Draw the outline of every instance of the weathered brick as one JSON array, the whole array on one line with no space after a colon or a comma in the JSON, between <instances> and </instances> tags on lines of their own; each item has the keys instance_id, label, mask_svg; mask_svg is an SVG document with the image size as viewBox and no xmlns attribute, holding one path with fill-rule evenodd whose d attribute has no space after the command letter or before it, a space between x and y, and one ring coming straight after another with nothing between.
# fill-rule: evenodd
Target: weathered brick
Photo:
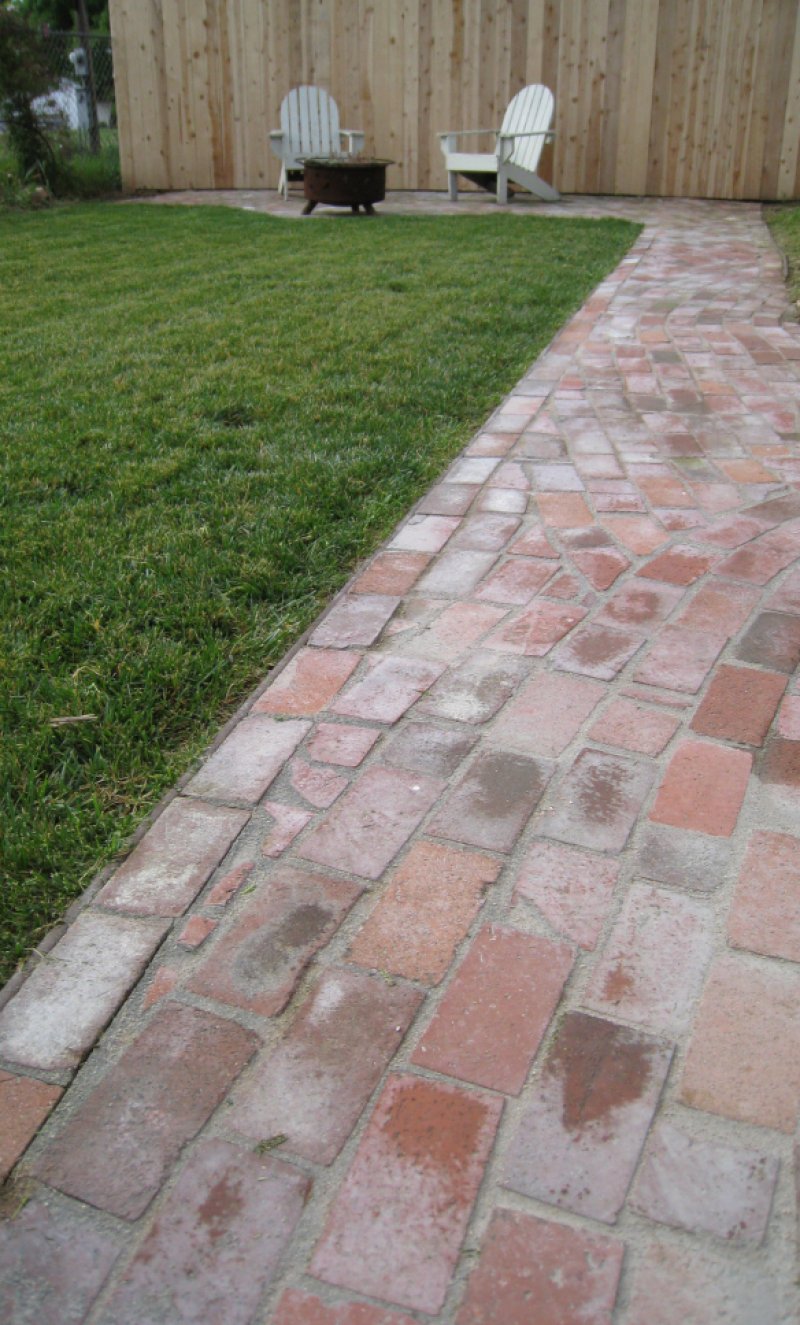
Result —
<instances>
[{"instance_id":1,"label":"weathered brick","mask_svg":"<svg viewBox=\"0 0 800 1325\"><path fill-rule=\"evenodd\" d=\"M313 715L324 709L340 690L358 665L362 655L357 652L332 649L303 648L289 662L276 679L255 703L253 711L301 716Z\"/></svg>"},{"instance_id":2,"label":"weathered brick","mask_svg":"<svg viewBox=\"0 0 800 1325\"><path fill-rule=\"evenodd\" d=\"M525 514L528 504L528 497L526 492L505 488L495 488L487 487L477 497L475 510L489 512L509 514Z\"/></svg>"},{"instance_id":3,"label":"weathered brick","mask_svg":"<svg viewBox=\"0 0 800 1325\"><path fill-rule=\"evenodd\" d=\"M461 526L451 543L453 547L483 551L500 551L519 528L520 520L512 515L497 513L485 512L473 515L461 522Z\"/></svg>"},{"instance_id":4,"label":"weathered brick","mask_svg":"<svg viewBox=\"0 0 800 1325\"><path fill-rule=\"evenodd\" d=\"M558 463L540 463L534 464L530 467L533 474L533 486L540 492L584 492L584 484L580 476L572 465L562 462Z\"/></svg>"},{"instance_id":5,"label":"weathered brick","mask_svg":"<svg viewBox=\"0 0 800 1325\"><path fill-rule=\"evenodd\" d=\"M791 548L779 548L771 545L765 540L759 540L737 550L718 564L716 568L716 574L734 579L746 581L761 586L765 585L777 574L791 564L796 558L796 551Z\"/></svg>"},{"instance_id":6,"label":"weathered brick","mask_svg":"<svg viewBox=\"0 0 800 1325\"><path fill-rule=\"evenodd\" d=\"M440 555L418 583L417 587L420 591L433 596L459 597L470 594L493 566L497 558L497 553L469 550L447 549Z\"/></svg>"},{"instance_id":7,"label":"weathered brick","mask_svg":"<svg viewBox=\"0 0 800 1325\"><path fill-rule=\"evenodd\" d=\"M77 1229L74 1212L60 1208L53 1202L34 1196L11 1218L0 1220L0 1319L11 1325L82 1325L119 1254L120 1240L115 1232L98 1228L89 1219L82 1219Z\"/></svg>"},{"instance_id":8,"label":"weathered brick","mask_svg":"<svg viewBox=\"0 0 800 1325\"><path fill-rule=\"evenodd\" d=\"M412 1319L404 1314L360 1302L341 1302L334 1304L324 1303L319 1297L294 1289L289 1289L282 1296L277 1305L273 1325L417 1325Z\"/></svg>"},{"instance_id":9,"label":"weathered brick","mask_svg":"<svg viewBox=\"0 0 800 1325\"><path fill-rule=\"evenodd\" d=\"M713 951L713 918L709 906L693 898L635 883L627 891L622 907L583 998L587 1007L645 1027L654 1032L677 1036L686 1028Z\"/></svg>"},{"instance_id":10,"label":"weathered brick","mask_svg":"<svg viewBox=\"0 0 800 1325\"><path fill-rule=\"evenodd\" d=\"M800 786L800 740L785 740L779 736L775 736L768 742L762 757L759 772L760 781L764 787L772 786L780 789L792 799L796 799L797 791Z\"/></svg>"},{"instance_id":11,"label":"weathered brick","mask_svg":"<svg viewBox=\"0 0 800 1325\"><path fill-rule=\"evenodd\" d=\"M314 1162L328 1164L334 1159L351 1132L378 1081L394 1055L422 1001L423 994L406 984L387 984L383 979L351 970L327 969L274 1051L261 1057L236 1087L225 1120L226 1126L260 1141L279 1135L286 1136L285 1149Z\"/></svg>"},{"instance_id":12,"label":"weathered brick","mask_svg":"<svg viewBox=\"0 0 800 1325\"><path fill-rule=\"evenodd\" d=\"M791 1134L797 1125L800 1102L800 975L795 969L772 966L755 968L739 956L725 955L717 960L708 980L690 1042L680 1092L681 1099L690 1106L763 1127L773 1127Z\"/></svg>"},{"instance_id":13,"label":"weathered brick","mask_svg":"<svg viewBox=\"0 0 800 1325\"><path fill-rule=\"evenodd\" d=\"M586 719L605 695L607 689L597 682L557 673L537 673L521 687L517 696L509 702L494 724L492 730L492 738L512 748L518 747L527 753L549 757L559 756L580 729Z\"/></svg>"},{"instance_id":14,"label":"weathered brick","mask_svg":"<svg viewBox=\"0 0 800 1325\"><path fill-rule=\"evenodd\" d=\"M430 489L420 502L417 508L421 513L437 515L464 515L475 498L475 488L471 485L461 485L446 483L441 483Z\"/></svg>"},{"instance_id":15,"label":"weathered brick","mask_svg":"<svg viewBox=\"0 0 800 1325\"><path fill-rule=\"evenodd\" d=\"M590 623L573 632L556 650L552 657L554 665L564 670L590 676L602 680L613 680L641 647L645 636L605 625Z\"/></svg>"},{"instance_id":16,"label":"weathered brick","mask_svg":"<svg viewBox=\"0 0 800 1325\"><path fill-rule=\"evenodd\" d=\"M558 575L548 583L547 588L548 596L553 599L573 601L584 595L582 586L577 577L568 573L563 573Z\"/></svg>"},{"instance_id":17,"label":"weathered brick","mask_svg":"<svg viewBox=\"0 0 800 1325\"><path fill-rule=\"evenodd\" d=\"M637 556L648 555L664 544L669 536L658 522L649 516L643 515L623 514L619 515L611 514L603 517L602 524L616 539Z\"/></svg>"},{"instance_id":18,"label":"weathered brick","mask_svg":"<svg viewBox=\"0 0 800 1325\"><path fill-rule=\"evenodd\" d=\"M248 812L177 797L166 808L134 850L97 896L96 903L116 911L167 916L181 915L197 895L249 819Z\"/></svg>"},{"instance_id":19,"label":"weathered brick","mask_svg":"<svg viewBox=\"0 0 800 1325\"><path fill-rule=\"evenodd\" d=\"M184 1144L198 1133L256 1049L259 1038L237 1024L206 1012L173 1003L155 1015L152 1021L104 1076L34 1166L38 1176L59 1190L126 1220L133 1220L142 1214L165 1181Z\"/></svg>"},{"instance_id":20,"label":"weathered brick","mask_svg":"<svg viewBox=\"0 0 800 1325\"><path fill-rule=\"evenodd\" d=\"M763 523L743 515L734 515L716 521L709 527L705 528L697 535L698 541L725 549L735 549L761 534L764 528Z\"/></svg>"},{"instance_id":21,"label":"weathered brick","mask_svg":"<svg viewBox=\"0 0 800 1325\"><path fill-rule=\"evenodd\" d=\"M494 1211L477 1266L470 1275L464 1300L456 1319L458 1325L534 1325L583 1325L610 1325L624 1253L624 1243L511 1210L501 1209Z\"/></svg>"},{"instance_id":22,"label":"weathered brick","mask_svg":"<svg viewBox=\"0 0 800 1325\"><path fill-rule=\"evenodd\" d=\"M490 850L509 851L541 798L550 775L551 768L541 761L505 751L489 751L478 755L442 807L437 811L427 829L431 834Z\"/></svg>"},{"instance_id":23,"label":"weathered brick","mask_svg":"<svg viewBox=\"0 0 800 1325\"><path fill-rule=\"evenodd\" d=\"M310 644L320 648L346 649L351 648L367 648L376 641L399 605L399 597L387 594L361 594L349 595L337 601L310 636Z\"/></svg>"},{"instance_id":24,"label":"weathered brick","mask_svg":"<svg viewBox=\"0 0 800 1325\"><path fill-rule=\"evenodd\" d=\"M182 973L176 968L165 965L161 965L156 971L149 984L142 1000L142 1009L144 1012L172 992L179 982Z\"/></svg>"},{"instance_id":25,"label":"weathered brick","mask_svg":"<svg viewBox=\"0 0 800 1325\"><path fill-rule=\"evenodd\" d=\"M449 778L475 745L477 738L476 734L431 726L420 722L411 722L392 735L383 753L383 760L388 765L443 778Z\"/></svg>"},{"instance_id":26,"label":"weathered brick","mask_svg":"<svg viewBox=\"0 0 800 1325\"><path fill-rule=\"evenodd\" d=\"M361 965L387 971L429 984L438 983L448 970L457 944L464 938L481 905L485 889L495 881L500 871L500 864L488 857L455 849L438 843L421 842L414 845L396 872L375 908L354 939L349 952L350 959Z\"/></svg>"},{"instance_id":27,"label":"weathered brick","mask_svg":"<svg viewBox=\"0 0 800 1325\"><path fill-rule=\"evenodd\" d=\"M551 559L559 560L559 554L554 548L546 531L536 524L524 532L508 550L516 556Z\"/></svg>"},{"instance_id":28,"label":"weathered brick","mask_svg":"<svg viewBox=\"0 0 800 1325\"><path fill-rule=\"evenodd\" d=\"M653 625L664 620L673 610L682 597L681 589L663 584L629 580L612 594L596 617L596 621L622 626L641 627L648 632Z\"/></svg>"},{"instance_id":29,"label":"weathered brick","mask_svg":"<svg viewBox=\"0 0 800 1325\"><path fill-rule=\"evenodd\" d=\"M177 939L177 943L183 948L194 950L201 946L210 935L217 927L219 921L197 914L190 917L185 923Z\"/></svg>"},{"instance_id":30,"label":"weathered brick","mask_svg":"<svg viewBox=\"0 0 800 1325\"><path fill-rule=\"evenodd\" d=\"M576 605L565 606L561 604L540 599L525 611L516 614L512 619L498 627L486 640L487 647L503 652L542 657L586 616L586 609Z\"/></svg>"},{"instance_id":31,"label":"weathered brick","mask_svg":"<svg viewBox=\"0 0 800 1325\"><path fill-rule=\"evenodd\" d=\"M472 651L469 657L459 665L448 669L418 704L418 713L473 724L482 724L494 715L517 689L526 675L526 666L522 660L512 657L498 660L497 655Z\"/></svg>"},{"instance_id":32,"label":"weathered brick","mask_svg":"<svg viewBox=\"0 0 800 1325\"><path fill-rule=\"evenodd\" d=\"M506 615L505 609L472 602L457 602L449 605L415 637L411 646L415 655L449 662L459 658Z\"/></svg>"},{"instance_id":33,"label":"weathered brick","mask_svg":"<svg viewBox=\"0 0 800 1325\"><path fill-rule=\"evenodd\" d=\"M684 1243L674 1246L657 1240L643 1255L634 1273L626 1325L733 1325L780 1325L780 1313L765 1272L752 1266L738 1268L735 1262L712 1257L701 1251L691 1250Z\"/></svg>"},{"instance_id":34,"label":"weathered brick","mask_svg":"<svg viewBox=\"0 0 800 1325\"><path fill-rule=\"evenodd\" d=\"M674 735L680 724L673 716L646 708L625 698L613 700L588 731L589 738L599 743L615 746L652 756L658 755Z\"/></svg>"},{"instance_id":35,"label":"weathered brick","mask_svg":"<svg viewBox=\"0 0 800 1325\"><path fill-rule=\"evenodd\" d=\"M505 562L482 582L475 592L475 597L480 600L515 606L527 605L552 576L557 563L525 558L514 558Z\"/></svg>"},{"instance_id":36,"label":"weathered brick","mask_svg":"<svg viewBox=\"0 0 800 1325\"><path fill-rule=\"evenodd\" d=\"M514 461L506 461L498 466L491 476L491 486L509 488L516 490L528 491L531 485L525 470L520 464ZM520 423L520 432L524 424Z\"/></svg>"},{"instance_id":37,"label":"weathered brick","mask_svg":"<svg viewBox=\"0 0 800 1325\"><path fill-rule=\"evenodd\" d=\"M556 931L586 949L593 949L605 921L619 872L619 864L601 856L553 842L537 839L532 845L522 864L515 886L515 899L524 898L534 903Z\"/></svg>"},{"instance_id":38,"label":"weathered brick","mask_svg":"<svg viewBox=\"0 0 800 1325\"><path fill-rule=\"evenodd\" d=\"M278 858L308 824L312 817L309 811L296 807L273 801L264 801L263 808L269 815L271 820L270 827L261 842L261 854L269 858Z\"/></svg>"},{"instance_id":39,"label":"weathered brick","mask_svg":"<svg viewBox=\"0 0 800 1325\"><path fill-rule=\"evenodd\" d=\"M680 586L688 586L704 575L714 564L717 559L716 554L705 554L689 546L682 546L676 544L637 571L637 577L645 578Z\"/></svg>"},{"instance_id":40,"label":"weathered brick","mask_svg":"<svg viewBox=\"0 0 800 1325\"><path fill-rule=\"evenodd\" d=\"M308 1177L273 1157L257 1155L215 1138L199 1142L100 1316L101 1325L143 1325L144 1321L168 1320L175 1325L200 1321L224 1320L229 1325L247 1325L276 1270L302 1212L311 1184Z\"/></svg>"},{"instance_id":41,"label":"weathered brick","mask_svg":"<svg viewBox=\"0 0 800 1325\"><path fill-rule=\"evenodd\" d=\"M485 483L498 466L498 460L490 458L462 458L455 461L447 473L446 479L447 483L456 483L479 486Z\"/></svg>"},{"instance_id":42,"label":"weathered brick","mask_svg":"<svg viewBox=\"0 0 800 1325\"><path fill-rule=\"evenodd\" d=\"M728 639L720 633L702 630L680 624L663 626L635 673L635 681L645 684L688 693L697 693Z\"/></svg>"},{"instance_id":43,"label":"weathered brick","mask_svg":"<svg viewBox=\"0 0 800 1325\"><path fill-rule=\"evenodd\" d=\"M366 568L350 586L352 594L366 594L398 598L406 594L429 564L431 559L428 554L413 552L388 552L384 551L377 554Z\"/></svg>"},{"instance_id":44,"label":"weathered brick","mask_svg":"<svg viewBox=\"0 0 800 1325\"><path fill-rule=\"evenodd\" d=\"M236 893L249 876L254 867L255 861L244 861L228 871L217 881L204 899L204 905L209 906L225 906Z\"/></svg>"},{"instance_id":45,"label":"weathered brick","mask_svg":"<svg viewBox=\"0 0 800 1325\"><path fill-rule=\"evenodd\" d=\"M752 764L752 756L747 752L701 741L686 739L679 745L671 759L650 814L652 821L722 837L730 836L734 830L747 787Z\"/></svg>"},{"instance_id":46,"label":"weathered brick","mask_svg":"<svg viewBox=\"0 0 800 1325\"><path fill-rule=\"evenodd\" d=\"M0 1070L0 1185L32 1140L60 1098L62 1089L30 1077L20 1076Z\"/></svg>"},{"instance_id":47,"label":"weathered brick","mask_svg":"<svg viewBox=\"0 0 800 1325\"><path fill-rule=\"evenodd\" d=\"M367 755L381 735L380 730L352 725L322 722L318 724L312 737L306 747L310 757L316 761L352 768L357 767Z\"/></svg>"},{"instance_id":48,"label":"weathered brick","mask_svg":"<svg viewBox=\"0 0 800 1325\"><path fill-rule=\"evenodd\" d=\"M336 773L331 769L321 769L313 766L301 758L295 758L289 766L289 780L292 788L310 804L316 808L328 808L349 785L347 779Z\"/></svg>"},{"instance_id":49,"label":"weathered brick","mask_svg":"<svg viewBox=\"0 0 800 1325\"><path fill-rule=\"evenodd\" d=\"M735 649L735 656L743 661L784 673L793 673L800 662L800 617L767 610L757 615Z\"/></svg>"},{"instance_id":50,"label":"weathered brick","mask_svg":"<svg viewBox=\"0 0 800 1325\"><path fill-rule=\"evenodd\" d=\"M607 590L630 565L630 561L615 548L595 548L597 549L577 550L572 552L571 557L575 565L595 589L601 592Z\"/></svg>"},{"instance_id":51,"label":"weathered brick","mask_svg":"<svg viewBox=\"0 0 800 1325\"><path fill-rule=\"evenodd\" d=\"M671 1049L662 1042L644 1034L580 1012L569 1012L564 1018L514 1138L506 1161L504 1185L526 1195L605 1222L614 1222L624 1200L669 1067Z\"/></svg>"},{"instance_id":52,"label":"weathered brick","mask_svg":"<svg viewBox=\"0 0 800 1325\"><path fill-rule=\"evenodd\" d=\"M780 585L769 596L766 601L766 607L777 612L793 614L800 614L800 567L784 577Z\"/></svg>"},{"instance_id":53,"label":"weathered brick","mask_svg":"<svg viewBox=\"0 0 800 1325\"><path fill-rule=\"evenodd\" d=\"M411 1060L416 1064L475 1084L516 1095L522 1089L529 1069L560 998L573 964L573 949L563 944L493 924L482 929L469 949Z\"/></svg>"},{"instance_id":54,"label":"weathered brick","mask_svg":"<svg viewBox=\"0 0 800 1325\"><path fill-rule=\"evenodd\" d=\"M795 741L800 741L800 694L785 696L778 715L777 729L778 735L786 740Z\"/></svg>"},{"instance_id":55,"label":"weathered brick","mask_svg":"<svg viewBox=\"0 0 800 1325\"><path fill-rule=\"evenodd\" d=\"M758 831L751 837L736 888L728 919L728 937L733 946L800 963L800 839L781 833Z\"/></svg>"},{"instance_id":56,"label":"weathered brick","mask_svg":"<svg viewBox=\"0 0 800 1325\"><path fill-rule=\"evenodd\" d=\"M760 745L766 736L787 683L787 678L781 674L721 664L717 669L691 724L692 729L706 735L743 744Z\"/></svg>"},{"instance_id":57,"label":"weathered brick","mask_svg":"<svg viewBox=\"0 0 800 1325\"><path fill-rule=\"evenodd\" d=\"M280 720L266 716L256 715L242 720L190 781L186 789L187 795L241 801L252 805L260 799L310 729L310 721L303 719Z\"/></svg>"},{"instance_id":58,"label":"weathered brick","mask_svg":"<svg viewBox=\"0 0 800 1325\"><path fill-rule=\"evenodd\" d=\"M431 661L379 655L369 659L367 674L342 694L331 707L333 712L346 716L392 724L398 720L406 711L434 682L444 669L442 665Z\"/></svg>"},{"instance_id":59,"label":"weathered brick","mask_svg":"<svg viewBox=\"0 0 800 1325\"><path fill-rule=\"evenodd\" d=\"M443 790L442 781L421 774L374 766L364 773L327 816L325 820L305 838L298 851L303 858L372 879L377 879L431 808Z\"/></svg>"},{"instance_id":60,"label":"weathered brick","mask_svg":"<svg viewBox=\"0 0 800 1325\"><path fill-rule=\"evenodd\" d=\"M85 1056L141 974L169 928L169 921L154 918L136 918L87 909L78 916L61 940L29 976L17 994L0 1010L0 1057L39 1070L73 1069Z\"/></svg>"},{"instance_id":61,"label":"weathered brick","mask_svg":"<svg viewBox=\"0 0 800 1325\"><path fill-rule=\"evenodd\" d=\"M545 525L557 528L570 528L591 525L594 521L585 499L579 493L538 493L536 501L542 521Z\"/></svg>"},{"instance_id":62,"label":"weathered brick","mask_svg":"<svg viewBox=\"0 0 800 1325\"><path fill-rule=\"evenodd\" d=\"M653 1220L694 1232L708 1232L727 1240L760 1242L766 1230L779 1164L777 1158L751 1150L742 1150L695 1138L665 1121L654 1129L633 1189L629 1206Z\"/></svg>"},{"instance_id":63,"label":"weathered brick","mask_svg":"<svg viewBox=\"0 0 800 1325\"><path fill-rule=\"evenodd\" d=\"M730 846L728 841L651 823L643 831L637 862L637 871L646 878L663 882L675 887L706 893L716 890L725 879L730 859Z\"/></svg>"},{"instance_id":64,"label":"weathered brick","mask_svg":"<svg viewBox=\"0 0 800 1325\"><path fill-rule=\"evenodd\" d=\"M728 638L736 634L749 618L759 599L759 591L744 585L713 580L702 585L686 607L682 610L677 619L679 625L714 634L721 634Z\"/></svg>"},{"instance_id":65,"label":"weathered brick","mask_svg":"<svg viewBox=\"0 0 800 1325\"><path fill-rule=\"evenodd\" d=\"M580 752L567 775L553 795L548 797L548 806L539 826L540 834L580 846L616 852L622 850L650 789L654 773L649 767L621 756L612 756L589 748Z\"/></svg>"},{"instance_id":66,"label":"weathered brick","mask_svg":"<svg viewBox=\"0 0 800 1325\"><path fill-rule=\"evenodd\" d=\"M408 1076L390 1077L329 1214L327 1224L310 1266L315 1277L396 1304L435 1314L442 1308L500 1117L502 1102L458 1087Z\"/></svg>"},{"instance_id":67,"label":"weathered brick","mask_svg":"<svg viewBox=\"0 0 800 1325\"><path fill-rule=\"evenodd\" d=\"M407 519L387 545L390 550L413 551L433 554L438 553L462 523L458 517L443 515L415 514Z\"/></svg>"},{"instance_id":68,"label":"weathered brick","mask_svg":"<svg viewBox=\"0 0 800 1325\"><path fill-rule=\"evenodd\" d=\"M223 935L215 943L186 986L196 994L267 1016L275 1015L285 1007L310 959L331 937L361 892L354 883L283 867L269 877Z\"/></svg>"}]
</instances>

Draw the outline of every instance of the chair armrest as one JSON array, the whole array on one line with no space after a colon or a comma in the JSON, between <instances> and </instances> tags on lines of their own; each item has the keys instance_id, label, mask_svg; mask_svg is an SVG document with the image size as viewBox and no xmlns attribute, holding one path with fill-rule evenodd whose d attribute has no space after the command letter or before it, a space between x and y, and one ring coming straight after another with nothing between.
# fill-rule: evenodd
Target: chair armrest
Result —
<instances>
[{"instance_id":1,"label":"chair armrest","mask_svg":"<svg viewBox=\"0 0 800 1325\"><path fill-rule=\"evenodd\" d=\"M283 141L284 134L284 130L278 130L274 131L270 131L269 136L272 141L277 142Z\"/></svg>"},{"instance_id":2,"label":"chair armrest","mask_svg":"<svg viewBox=\"0 0 800 1325\"><path fill-rule=\"evenodd\" d=\"M347 139L347 150L350 155L357 155L363 148L365 139L365 135L364 131L357 131L341 129L339 134L342 138Z\"/></svg>"},{"instance_id":3,"label":"chair armrest","mask_svg":"<svg viewBox=\"0 0 800 1325\"><path fill-rule=\"evenodd\" d=\"M546 140L555 138L555 131L549 129L540 131L523 131L508 133L498 133L496 150L498 157L506 161L514 148L515 139L540 137Z\"/></svg>"},{"instance_id":4,"label":"chair armrest","mask_svg":"<svg viewBox=\"0 0 800 1325\"><path fill-rule=\"evenodd\" d=\"M437 136L441 139L450 138L454 138L473 135L492 134L497 135L498 131L494 128L490 129L480 129L456 131L439 132Z\"/></svg>"}]
</instances>

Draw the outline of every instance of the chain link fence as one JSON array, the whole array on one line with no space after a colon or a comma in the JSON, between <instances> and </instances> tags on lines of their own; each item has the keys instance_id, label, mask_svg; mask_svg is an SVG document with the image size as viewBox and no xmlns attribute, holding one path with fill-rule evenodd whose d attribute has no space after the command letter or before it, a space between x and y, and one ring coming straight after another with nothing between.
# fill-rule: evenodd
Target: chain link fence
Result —
<instances>
[{"instance_id":1,"label":"chain link fence","mask_svg":"<svg viewBox=\"0 0 800 1325\"><path fill-rule=\"evenodd\" d=\"M82 38L77 32L62 32L44 29L42 35L52 74L52 86L49 92L34 103L41 119L69 136L73 151L82 154L96 154L118 151L118 143L111 38L109 34L88 34Z\"/></svg>"}]
</instances>

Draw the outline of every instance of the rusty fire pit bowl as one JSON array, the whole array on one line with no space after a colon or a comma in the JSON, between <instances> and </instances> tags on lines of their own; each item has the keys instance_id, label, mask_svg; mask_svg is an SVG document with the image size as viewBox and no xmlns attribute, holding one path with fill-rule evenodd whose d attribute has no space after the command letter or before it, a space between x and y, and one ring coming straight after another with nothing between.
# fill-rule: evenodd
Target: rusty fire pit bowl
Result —
<instances>
[{"instance_id":1,"label":"rusty fire pit bowl","mask_svg":"<svg viewBox=\"0 0 800 1325\"><path fill-rule=\"evenodd\" d=\"M373 203L385 200L385 175L387 166L394 163L386 159L366 158L344 158L338 159L306 158L303 163L304 171L304 194L307 201L302 214L309 215L319 203L337 206L349 206L355 215L361 206L367 215L374 215Z\"/></svg>"}]
</instances>

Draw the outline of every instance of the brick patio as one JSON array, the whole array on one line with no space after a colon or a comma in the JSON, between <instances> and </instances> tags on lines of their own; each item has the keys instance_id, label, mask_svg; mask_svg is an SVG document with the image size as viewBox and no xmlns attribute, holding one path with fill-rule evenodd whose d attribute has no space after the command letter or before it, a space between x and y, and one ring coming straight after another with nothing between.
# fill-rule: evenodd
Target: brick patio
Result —
<instances>
[{"instance_id":1,"label":"brick patio","mask_svg":"<svg viewBox=\"0 0 800 1325\"><path fill-rule=\"evenodd\" d=\"M788 318L780 260L755 205L566 198L547 214L629 215L646 223L642 236L428 494L239 717L118 869L89 900L0 1012L0 1177L14 1170L0 1202L0 1318L16 1325L266 1325L579 1325L788 1325L798 1319L795 1153L800 1103L800 328ZM390 196L382 211L482 210L491 204ZM266 194L215 199L289 217L300 209Z\"/></svg>"}]
</instances>

